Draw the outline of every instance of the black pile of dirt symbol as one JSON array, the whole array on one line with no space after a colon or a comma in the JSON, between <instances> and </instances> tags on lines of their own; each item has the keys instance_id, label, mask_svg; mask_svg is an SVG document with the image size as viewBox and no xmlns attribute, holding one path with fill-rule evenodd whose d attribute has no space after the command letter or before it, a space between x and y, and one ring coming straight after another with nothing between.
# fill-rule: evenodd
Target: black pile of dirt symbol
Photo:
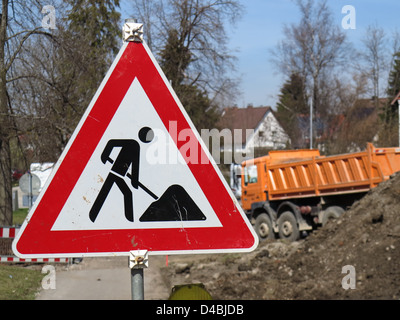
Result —
<instances>
[{"instance_id":1,"label":"black pile of dirt symbol","mask_svg":"<svg viewBox=\"0 0 400 320\"><path fill-rule=\"evenodd\" d=\"M195 203L182 186L178 185L171 185L159 199L153 202L139 219L141 222L170 221L197 221L206 220L205 216Z\"/></svg>"}]
</instances>

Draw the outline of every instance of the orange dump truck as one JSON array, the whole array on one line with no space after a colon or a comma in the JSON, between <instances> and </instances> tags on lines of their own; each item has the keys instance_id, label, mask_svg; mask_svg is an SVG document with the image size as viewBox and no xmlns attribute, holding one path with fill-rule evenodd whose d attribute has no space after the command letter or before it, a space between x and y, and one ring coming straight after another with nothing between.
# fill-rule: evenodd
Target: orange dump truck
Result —
<instances>
[{"instance_id":1,"label":"orange dump truck","mask_svg":"<svg viewBox=\"0 0 400 320\"><path fill-rule=\"evenodd\" d=\"M324 225L329 219L337 218L350 206L372 188L388 178L394 173L400 170L400 148L375 148L372 144L368 144L366 151L325 157L321 156L318 150L304 150L272 151L266 156L242 162L242 206L253 222L257 233L261 239L272 238L277 234L282 238L295 241L305 232L311 231L320 225Z\"/></svg>"}]
</instances>

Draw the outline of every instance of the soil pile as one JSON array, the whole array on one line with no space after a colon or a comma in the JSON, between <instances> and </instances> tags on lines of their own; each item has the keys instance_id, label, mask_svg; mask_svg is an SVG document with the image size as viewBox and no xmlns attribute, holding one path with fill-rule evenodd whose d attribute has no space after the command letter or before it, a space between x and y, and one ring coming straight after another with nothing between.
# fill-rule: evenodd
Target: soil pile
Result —
<instances>
[{"instance_id":1,"label":"soil pile","mask_svg":"<svg viewBox=\"0 0 400 320\"><path fill-rule=\"evenodd\" d=\"M390 179L372 190L337 220L330 221L325 227L315 231L305 239L294 243L285 243L279 240L263 242L254 252L247 254L214 255L197 257L176 258L168 268L164 268L163 272L170 285L202 282L215 299L400 299L400 174L396 174ZM348 287L354 285L354 290Z\"/></svg>"}]
</instances>

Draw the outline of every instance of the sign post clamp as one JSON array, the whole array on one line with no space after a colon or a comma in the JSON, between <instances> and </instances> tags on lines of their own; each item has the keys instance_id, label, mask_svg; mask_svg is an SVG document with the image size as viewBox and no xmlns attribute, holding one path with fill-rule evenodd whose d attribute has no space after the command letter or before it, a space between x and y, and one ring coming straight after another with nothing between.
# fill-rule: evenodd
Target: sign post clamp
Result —
<instances>
[{"instance_id":1,"label":"sign post clamp","mask_svg":"<svg viewBox=\"0 0 400 320\"><path fill-rule=\"evenodd\" d=\"M122 33L123 41L128 42L132 42L130 41L137 42L143 42L143 23L138 23L136 19L126 19L122 29Z\"/></svg>"},{"instance_id":2,"label":"sign post clamp","mask_svg":"<svg viewBox=\"0 0 400 320\"><path fill-rule=\"evenodd\" d=\"M132 300L144 300L144 274L143 270L148 267L148 250L136 250L134 251L130 251L129 262L129 266L131 270L131 286Z\"/></svg>"}]
</instances>

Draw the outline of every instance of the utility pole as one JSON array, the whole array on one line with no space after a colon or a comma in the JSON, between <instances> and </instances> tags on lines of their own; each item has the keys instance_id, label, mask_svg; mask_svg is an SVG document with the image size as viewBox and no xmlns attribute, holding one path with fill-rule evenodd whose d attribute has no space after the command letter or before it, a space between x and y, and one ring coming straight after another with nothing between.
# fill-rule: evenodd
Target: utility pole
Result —
<instances>
[{"instance_id":1,"label":"utility pole","mask_svg":"<svg viewBox=\"0 0 400 320\"><path fill-rule=\"evenodd\" d=\"M310 130L309 134L310 138L310 149L313 149L313 98L311 98L310 101Z\"/></svg>"}]
</instances>

